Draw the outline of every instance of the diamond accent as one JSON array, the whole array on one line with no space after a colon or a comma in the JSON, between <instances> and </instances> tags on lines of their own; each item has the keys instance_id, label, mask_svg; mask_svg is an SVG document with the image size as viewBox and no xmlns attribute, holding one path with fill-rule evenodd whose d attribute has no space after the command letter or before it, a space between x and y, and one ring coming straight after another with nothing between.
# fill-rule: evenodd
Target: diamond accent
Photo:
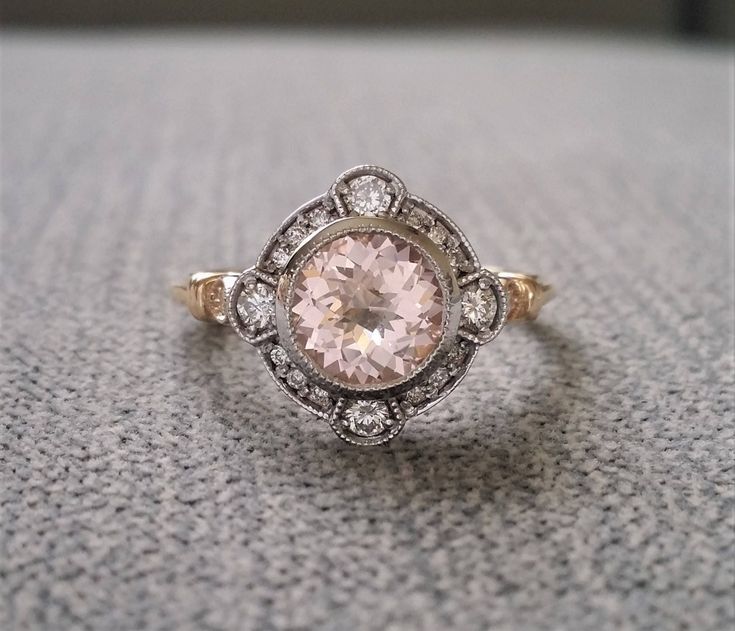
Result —
<instances>
[{"instance_id":1,"label":"diamond accent","mask_svg":"<svg viewBox=\"0 0 735 631\"><path fill-rule=\"evenodd\" d=\"M358 401L351 404L344 414L344 421L345 425L353 434L364 437L369 437L376 436L382 433L390 423L388 411L386 406L383 402L377 401Z\"/></svg>"},{"instance_id":2,"label":"diamond accent","mask_svg":"<svg viewBox=\"0 0 735 631\"><path fill-rule=\"evenodd\" d=\"M446 384L450 377L449 373L447 369L442 367L438 369L433 373L429 379L429 384L434 388L438 390L439 389Z\"/></svg>"},{"instance_id":3,"label":"diamond accent","mask_svg":"<svg viewBox=\"0 0 735 631\"><path fill-rule=\"evenodd\" d=\"M287 263L290 257L289 253L286 249L281 246L279 246L272 252L271 257L272 262L276 265L277 268L283 268Z\"/></svg>"},{"instance_id":4,"label":"diamond accent","mask_svg":"<svg viewBox=\"0 0 735 631\"><path fill-rule=\"evenodd\" d=\"M360 215L375 215L386 210L390 205L392 198L388 183L377 177L370 175L366 175L355 178L349 182L345 200L350 210Z\"/></svg>"},{"instance_id":5,"label":"diamond accent","mask_svg":"<svg viewBox=\"0 0 735 631\"><path fill-rule=\"evenodd\" d=\"M497 300L492 289L477 288L477 289L466 291L463 297L462 311L464 320L478 330L491 326L497 312Z\"/></svg>"},{"instance_id":6,"label":"diamond accent","mask_svg":"<svg viewBox=\"0 0 735 631\"><path fill-rule=\"evenodd\" d=\"M411 207L406 211L406 223L417 229L429 227L433 226L434 220L432 216L424 210L417 207Z\"/></svg>"},{"instance_id":7,"label":"diamond accent","mask_svg":"<svg viewBox=\"0 0 735 631\"><path fill-rule=\"evenodd\" d=\"M294 279L290 319L294 343L327 378L351 386L389 385L407 379L419 369L439 345L443 332L443 293L433 266L417 247L396 236L376 232L348 234L325 244L305 263Z\"/></svg>"},{"instance_id":8,"label":"diamond accent","mask_svg":"<svg viewBox=\"0 0 735 631\"><path fill-rule=\"evenodd\" d=\"M270 352L270 358L272 362L276 366L282 366L288 363L288 358L286 352L283 348L279 346L275 346Z\"/></svg>"},{"instance_id":9,"label":"diamond accent","mask_svg":"<svg viewBox=\"0 0 735 631\"><path fill-rule=\"evenodd\" d=\"M447 359L447 368L451 374L453 374L460 370L464 362L467 355L467 348L465 342L461 342L453 347L448 354Z\"/></svg>"},{"instance_id":10,"label":"diamond accent","mask_svg":"<svg viewBox=\"0 0 735 631\"><path fill-rule=\"evenodd\" d=\"M309 221L312 226L317 229L325 226L329 224L332 220L330 213L323 207L319 207L312 211L309 215Z\"/></svg>"},{"instance_id":11,"label":"diamond accent","mask_svg":"<svg viewBox=\"0 0 735 631\"><path fill-rule=\"evenodd\" d=\"M427 397L422 387L417 386L407 392L405 396L406 401L414 406L418 405L426 399Z\"/></svg>"},{"instance_id":12,"label":"diamond accent","mask_svg":"<svg viewBox=\"0 0 735 631\"><path fill-rule=\"evenodd\" d=\"M325 407L329 402L329 393L325 390L317 386L313 386L310 390L308 394L308 398L321 407Z\"/></svg>"},{"instance_id":13,"label":"diamond accent","mask_svg":"<svg viewBox=\"0 0 735 631\"><path fill-rule=\"evenodd\" d=\"M430 239L439 245L443 245L449 235L445 227L437 222L430 230L428 235Z\"/></svg>"},{"instance_id":14,"label":"diamond accent","mask_svg":"<svg viewBox=\"0 0 735 631\"><path fill-rule=\"evenodd\" d=\"M300 370L296 369L292 369L287 373L286 380L288 385L296 390L303 388L307 383L307 378Z\"/></svg>"},{"instance_id":15,"label":"diamond accent","mask_svg":"<svg viewBox=\"0 0 735 631\"><path fill-rule=\"evenodd\" d=\"M273 289L264 283L254 282L245 286L242 291L237 300L237 313L245 326L258 330L264 329L272 323L275 315L275 298Z\"/></svg>"},{"instance_id":16,"label":"diamond accent","mask_svg":"<svg viewBox=\"0 0 735 631\"><path fill-rule=\"evenodd\" d=\"M285 232L284 238L287 244L294 247L299 245L306 237L308 234L308 230L302 225L298 224L294 224Z\"/></svg>"}]
</instances>

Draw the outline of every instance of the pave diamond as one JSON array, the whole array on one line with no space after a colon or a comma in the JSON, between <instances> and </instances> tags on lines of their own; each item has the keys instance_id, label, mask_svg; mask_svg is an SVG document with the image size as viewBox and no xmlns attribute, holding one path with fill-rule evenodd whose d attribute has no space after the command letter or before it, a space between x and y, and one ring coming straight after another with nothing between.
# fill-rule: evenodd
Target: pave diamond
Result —
<instances>
[{"instance_id":1,"label":"pave diamond","mask_svg":"<svg viewBox=\"0 0 735 631\"><path fill-rule=\"evenodd\" d=\"M429 379L429 384L434 388L438 390L449 380L449 373L447 369L442 367L437 370Z\"/></svg>"},{"instance_id":2,"label":"pave diamond","mask_svg":"<svg viewBox=\"0 0 735 631\"><path fill-rule=\"evenodd\" d=\"M388 411L384 403L377 401L358 401L351 404L344 414L345 424L353 434L364 437L371 437L381 434L389 423L388 415Z\"/></svg>"},{"instance_id":3,"label":"pave diamond","mask_svg":"<svg viewBox=\"0 0 735 631\"><path fill-rule=\"evenodd\" d=\"M286 380L289 386L297 390L303 388L307 383L307 378L300 370L296 369L292 369L287 375Z\"/></svg>"},{"instance_id":4,"label":"pave diamond","mask_svg":"<svg viewBox=\"0 0 735 631\"><path fill-rule=\"evenodd\" d=\"M286 352L283 348L279 346L275 346L270 352L270 358L274 365L278 366L282 366L288 364L288 358Z\"/></svg>"},{"instance_id":5,"label":"pave diamond","mask_svg":"<svg viewBox=\"0 0 735 631\"><path fill-rule=\"evenodd\" d=\"M407 392L405 397L408 402L414 406L419 404L425 400L427 396L422 387L417 386Z\"/></svg>"},{"instance_id":6,"label":"pave diamond","mask_svg":"<svg viewBox=\"0 0 735 631\"><path fill-rule=\"evenodd\" d=\"M361 215L374 215L386 210L390 204L391 200L391 195L386 181L371 175L364 175L351 180L348 185L348 189L346 195L346 201L351 211Z\"/></svg>"},{"instance_id":7,"label":"pave diamond","mask_svg":"<svg viewBox=\"0 0 735 631\"><path fill-rule=\"evenodd\" d=\"M312 211L309 216L309 220L311 224L314 228L320 228L330 223L332 219L330 214L324 207L319 207Z\"/></svg>"},{"instance_id":8,"label":"pave diamond","mask_svg":"<svg viewBox=\"0 0 735 631\"><path fill-rule=\"evenodd\" d=\"M433 226L434 220L431 215L424 210L417 207L414 207L406 210L406 222L414 228L421 229Z\"/></svg>"},{"instance_id":9,"label":"pave diamond","mask_svg":"<svg viewBox=\"0 0 735 631\"><path fill-rule=\"evenodd\" d=\"M284 235L284 238L287 244L294 247L300 244L305 238L308 234L308 230L303 225L295 224L288 229Z\"/></svg>"},{"instance_id":10,"label":"pave diamond","mask_svg":"<svg viewBox=\"0 0 735 631\"><path fill-rule=\"evenodd\" d=\"M444 297L439 281L430 262L417 247L396 236L376 232L347 234L325 244L306 262L295 276L290 320L294 343L326 377L349 386L385 386L409 378L432 354L442 339Z\"/></svg>"},{"instance_id":11,"label":"pave diamond","mask_svg":"<svg viewBox=\"0 0 735 631\"><path fill-rule=\"evenodd\" d=\"M323 389L317 386L314 386L309 389L308 398L321 407L325 407L329 402L329 393Z\"/></svg>"},{"instance_id":12,"label":"pave diamond","mask_svg":"<svg viewBox=\"0 0 735 631\"><path fill-rule=\"evenodd\" d=\"M494 292L490 289L477 288L477 289L468 291L464 294L462 310L463 310L463 318L478 330L491 326L497 311L497 301Z\"/></svg>"},{"instance_id":13,"label":"pave diamond","mask_svg":"<svg viewBox=\"0 0 735 631\"><path fill-rule=\"evenodd\" d=\"M237 300L237 312L242 321L245 326L260 330L266 328L273 320L275 313L274 292L272 288L263 283L256 282L251 284L246 285Z\"/></svg>"},{"instance_id":14,"label":"pave diamond","mask_svg":"<svg viewBox=\"0 0 735 631\"><path fill-rule=\"evenodd\" d=\"M448 237L448 233L446 229L440 223L436 223L429 232L429 238L437 244L442 245Z\"/></svg>"}]
</instances>

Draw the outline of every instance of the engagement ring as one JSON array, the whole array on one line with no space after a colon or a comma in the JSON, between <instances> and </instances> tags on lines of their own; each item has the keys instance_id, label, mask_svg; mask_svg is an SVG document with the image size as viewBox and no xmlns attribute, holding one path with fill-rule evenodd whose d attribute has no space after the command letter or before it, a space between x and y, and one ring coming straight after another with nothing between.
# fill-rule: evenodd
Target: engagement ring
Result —
<instances>
[{"instance_id":1,"label":"engagement ring","mask_svg":"<svg viewBox=\"0 0 735 631\"><path fill-rule=\"evenodd\" d=\"M273 380L291 399L327 422L341 439L357 445L376 445L388 442L402 430L408 418L421 414L447 396L465 376L480 347L498 336L506 322L534 319L551 296L551 288L533 276L482 267L468 240L448 216L422 198L409 193L397 175L376 166L358 166L342 174L327 192L293 212L267 242L254 267L243 270L192 273L186 285L174 287L174 296L200 320L232 326L241 338L256 348Z\"/></svg>"}]
</instances>

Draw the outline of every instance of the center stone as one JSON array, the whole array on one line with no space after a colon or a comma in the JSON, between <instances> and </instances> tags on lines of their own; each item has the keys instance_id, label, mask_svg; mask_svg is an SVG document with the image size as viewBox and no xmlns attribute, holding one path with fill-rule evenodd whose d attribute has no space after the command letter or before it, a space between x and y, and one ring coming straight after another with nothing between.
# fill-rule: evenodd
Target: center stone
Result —
<instances>
[{"instance_id":1,"label":"center stone","mask_svg":"<svg viewBox=\"0 0 735 631\"><path fill-rule=\"evenodd\" d=\"M307 261L296 275L290 313L291 328L295 344L326 377L350 386L388 385L411 376L427 359L441 342L444 298L440 284L432 264L416 246L396 236L376 232L347 234L325 244Z\"/></svg>"}]
</instances>

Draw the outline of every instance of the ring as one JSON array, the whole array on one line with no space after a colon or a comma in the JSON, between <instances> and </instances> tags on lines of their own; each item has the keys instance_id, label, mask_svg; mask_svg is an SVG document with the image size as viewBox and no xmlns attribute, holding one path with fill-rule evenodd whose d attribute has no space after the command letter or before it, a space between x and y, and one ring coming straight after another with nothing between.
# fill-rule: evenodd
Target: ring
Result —
<instances>
[{"instance_id":1,"label":"ring","mask_svg":"<svg viewBox=\"0 0 735 631\"><path fill-rule=\"evenodd\" d=\"M541 307L552 297L552 289L535 276L482 267L470 243L453 221L433 205L410 192L396 175L378 166L358 166L340 175L328 191L294 211L267 242L254 266L241 271L198 272L190 275L187 284L173 287L173 296L199 320L228 325L257 350L274 382L295 402L327 422L341 439L356 445L386 444L402 430L408 418L421 414L446 397L466 375L480 347L494 339L508 322L535 319Z\"/></svg>"}]
</instances>

